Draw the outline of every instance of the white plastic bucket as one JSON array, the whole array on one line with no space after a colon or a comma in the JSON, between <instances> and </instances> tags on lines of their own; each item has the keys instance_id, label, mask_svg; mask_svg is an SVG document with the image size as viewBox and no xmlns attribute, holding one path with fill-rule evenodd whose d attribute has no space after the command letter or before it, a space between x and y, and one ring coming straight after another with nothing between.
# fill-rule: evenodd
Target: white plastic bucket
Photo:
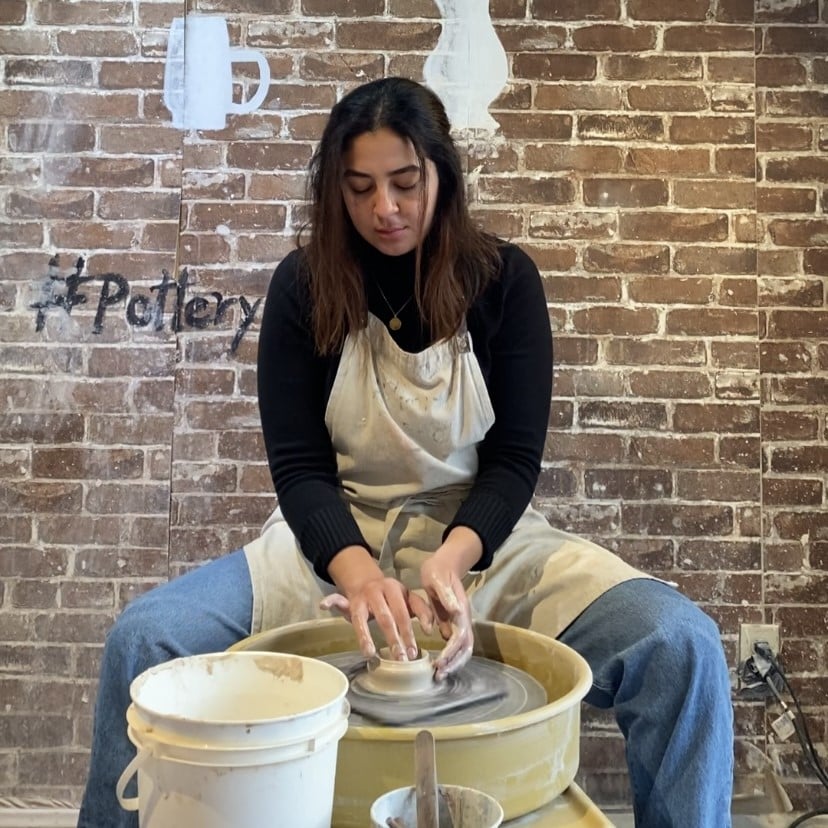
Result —
<instances>
[{"instance_id":1,"label":"white plastic bucket","mask_svg":"<svg viewBox=\"0 0 828 828\"><path fill-rule=\"evenodd\" d=\"M124 809L138 812L140 828L179 828L192 825L201 828L263 828L284 825L293 828L328 828L331 824L338 745L348 726L347 679L337 668L312 658L277 653L229 652L181 658L148 670L133 681L130 690L132 702L127 713L128 735L138 752L119 778L115 793ZM138 797L124 797L126 785L137 772Z\"/></svg>"}]
</instances>

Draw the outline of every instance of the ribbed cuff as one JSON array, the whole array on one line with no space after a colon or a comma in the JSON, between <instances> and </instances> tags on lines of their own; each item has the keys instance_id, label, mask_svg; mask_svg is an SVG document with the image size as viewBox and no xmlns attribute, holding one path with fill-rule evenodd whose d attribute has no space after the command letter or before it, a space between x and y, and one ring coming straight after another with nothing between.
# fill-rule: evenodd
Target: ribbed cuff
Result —
<instances>
[{"instance_id":1,"label":"ribbed cuff","mask_svg":"<svg viewBox=\"0 0 828 828\"><path fill-rule=\"evenodd\" d=\"M356 545L369 548L356 522L344 504L317 510L307 520L300 539L300 543L303 553L312 564L316 575L332 584L328 571L328 564L338 552L347 546Z\"/></svg>"},{"instance_id":2,"label":"ribbed cuff","mask_svg":"<svg viewBox=\"0 0 828 828\"><path fill-rule=\"evenodd\" d=\"M455 526L465 526L476 532L482 541L483 552L479 561L474 567L475 572L486 569L491 565L495 552L510 534L514 526L515 520L503 498L494 492L481 491L472 493L461 505L454 518L445 531L444 539Z\"/></svg>"}]
</instances>

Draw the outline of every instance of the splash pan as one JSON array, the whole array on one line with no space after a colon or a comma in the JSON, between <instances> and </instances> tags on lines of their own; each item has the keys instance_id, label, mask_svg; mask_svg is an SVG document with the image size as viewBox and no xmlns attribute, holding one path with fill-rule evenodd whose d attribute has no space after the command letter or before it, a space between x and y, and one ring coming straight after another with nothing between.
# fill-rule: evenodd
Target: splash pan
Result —
<instances>
[{"instance_id":1,"label":"splash pan","mask_svg":"<svg viewBox=\"0 0 828 828\"><path fill-rule=\"evenodd\" d=\"M347 697L352 710L349 721L352 726L378 724L398 726L413 725L424 727L455 725L489 721L518 714L542 706L547 701L544 687L527 673L494 660L476 656L459 672L438 683L430 681L415 692L388 692L384 687L375 688L368 681L372 675L364 658L357 652L322 655L319 659L339 668L349 679L350 687ZM439 655L436 650L431 656Z\"/></svg>"},{"instance_id":2,"label":"splash pan","mask_svg":"<svg viewBox=\"0 0 828 828\"><path fill-rule=\"evenodd\" d=\"M495 710L487 720L458 724L428 724L435 740L440 783L479 789L500 801L507 820L523 816L551 802L569 786L578 770L579 752L580 705L593 680L587 662L570 648L549 637L512 626L490 622L474 622L475 656L493 660L530 675L544 690L547 703L514 715L502 715ZM349 720L349 728L339 744L333 819L336 828L362 828L369 823L370 806L383 792L411 784L414 777L414 738L423 725L391 726ZM326 619L296 624L264 632L239 642L233 649L276 651L320 658L354 651L356 641L352 627L343 619ZM439 637L427 636L417 629L417 643L422 650L439 651L444 644ZM378 647L384 642L375 634Z\"/></svg>"}]
</instances>

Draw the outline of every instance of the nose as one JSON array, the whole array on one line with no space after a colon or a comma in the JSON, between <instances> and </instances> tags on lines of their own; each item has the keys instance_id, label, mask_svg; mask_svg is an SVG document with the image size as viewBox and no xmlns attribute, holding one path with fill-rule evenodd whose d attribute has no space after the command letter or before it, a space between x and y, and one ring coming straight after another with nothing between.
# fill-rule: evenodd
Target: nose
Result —
<instances>
[{"instance_id":1,"label":"nose","mask_svg":"<svg viewBox=\"0 0 828 828\"><path fill-rule=\"evenodd\" d=\"M375 215L379 218L386 218L397 212L399 208L397 203L390 188L386 186L377 187L373 207Z\"/></svg>"}]
</instances>

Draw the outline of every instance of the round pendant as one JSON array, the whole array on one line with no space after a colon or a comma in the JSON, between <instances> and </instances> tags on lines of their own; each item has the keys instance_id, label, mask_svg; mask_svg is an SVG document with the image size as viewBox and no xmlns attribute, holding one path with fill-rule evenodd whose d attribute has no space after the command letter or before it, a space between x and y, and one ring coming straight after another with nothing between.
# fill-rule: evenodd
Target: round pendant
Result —
<instances>
[{"instance_id":1,"label":"round pendant","mask_svg":"<svg viewBox=\"0 0 828 828\"><path fill-rule=\"evenodd\" d=\"M399 318L395 316L391 318L388 324L389 328L393 331L397 331L401 328L402 324Z\"/></svg>"}]
</instances>

